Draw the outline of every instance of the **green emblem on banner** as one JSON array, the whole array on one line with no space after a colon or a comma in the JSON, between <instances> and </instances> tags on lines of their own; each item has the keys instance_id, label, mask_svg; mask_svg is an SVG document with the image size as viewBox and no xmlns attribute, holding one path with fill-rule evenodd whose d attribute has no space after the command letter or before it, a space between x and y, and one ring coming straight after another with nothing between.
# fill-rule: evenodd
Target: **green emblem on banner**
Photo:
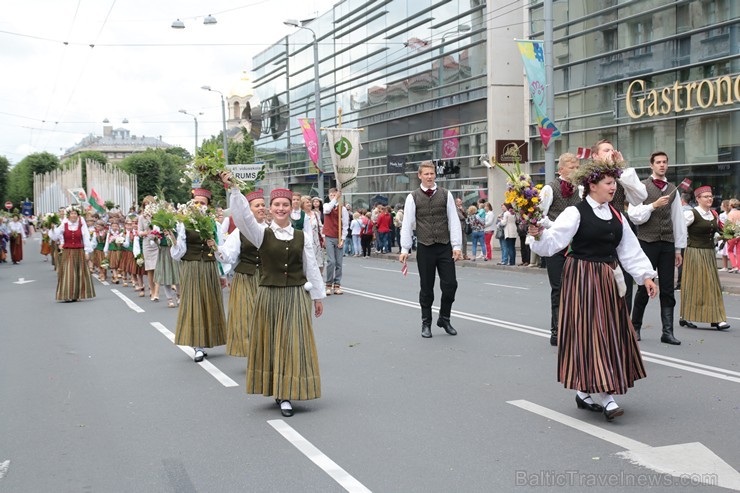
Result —
<instances>
[{"instance_id":1,"label":"green emblem on banner","mask_svg":"<svg viewBox=\"0 0 740 493\"><path fill-rule=\"evenodd\" d=\"M334 148L335 152L343 159L347 158L351 154L352 150L352 146L350 142L346 137L342 137L340 140L335 143Z\"/></svg>"}]
</instances>

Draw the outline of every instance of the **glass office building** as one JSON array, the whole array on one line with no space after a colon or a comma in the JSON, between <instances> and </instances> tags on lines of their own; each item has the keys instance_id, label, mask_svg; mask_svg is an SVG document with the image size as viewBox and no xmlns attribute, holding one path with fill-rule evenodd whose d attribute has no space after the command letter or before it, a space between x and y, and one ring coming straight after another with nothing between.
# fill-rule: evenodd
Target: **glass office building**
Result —
<instances>
[{"instance_id":1,"label":"glass office building","mask_svg":"<svg viewBox=\"0 0 740 493\"><path fill-rule=\"evenodd\" d=\"M692 179L692 186L711 185L722 199L740 195L740 2L733 0L558 0L553 3L554 23L554 60L555 122L563 135L555 144L555 155L591 145L601 138L610 139L642 177L648 176L649 155L656 150L666 151L672 165L668 177L676 184L687 178ZM532 119L529 129L530 157L533 171L543 173L544 152ZM531 39L543 39L543 2L535 0L528 5Z\"/></svg>"},{"instance_id":2,"label":"glass office building","mask_svg":"<svg viewBox=\"0 0 740 493\"><path fill-rule=\"evenodd\" d=\"M488 152L486 106L487 76L486 38L486 2L482 0L343 0L316 19L305 24L317 35L321 97L322 127L336 127L340 108L342 126L363 128L358 187L347 199L356 207L366 207L376 201L392 204L403 202L409 189L417 185L416 165L423 160L444 158L445 175L439 179L441 185L454 191L466 191L476 195L487 187L487 170L480 165L479 157ZM297 29L295 33L279 41L255 57L252 64L254 96L260 103L251 105L252 121L259 121L259 137L255 143L257 159L268 163L265 187L287 186L302 193L317 194L318 176L307 154L298 118L315 117L313 33L306 29ZM333 184L328 153L323 147L326 190ZM405 162L405 173L389 172L389 158ZM521 13L521 4L514 7Z\"/></svg>"}]
</instances>

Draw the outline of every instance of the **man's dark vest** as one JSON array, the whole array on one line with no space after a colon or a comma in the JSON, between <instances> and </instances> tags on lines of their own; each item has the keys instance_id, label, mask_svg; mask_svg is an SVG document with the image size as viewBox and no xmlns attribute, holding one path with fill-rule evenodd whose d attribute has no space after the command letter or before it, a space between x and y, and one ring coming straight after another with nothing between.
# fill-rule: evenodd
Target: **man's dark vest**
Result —
<instances>
[{"instance_id":1,"label":"man's dark vest","mask_svg":"<svg viewBox=\"0 0 740 493\"><path fill-rule=\"evenodd\" d=\"M416 233L418 243L428 246L430 246L436 243L443 244L450 243L450 237L447 213L447 196L448 192L443 188L438 186L435 193L431 197L427 196L421 188L417 188L412 194L416 209Z\"/></svg>"},{"instance_id":2,"label":"man's dark vest","mask_svg":"<svg viewBox=\"0 0 740 493\"><path fill-rule=\"evenodd\" d=\"M578 194L578 187L575 187L574 194L567 198L563 197L561 190L560 179L556 179L548 185L552 188L553 200L548 211L547 217L553 222L568 206L576 205L582 201L582 199Z\"/></svg>"},{"instance_id":3,"label":"man's dark vest","mask_svg":"<svg viewBox=\"0 0 740 493\"><path fill-rule=\"evenodd\" d=\"M639 225L637 237L641 240L647 242L652 242L663 241L673 243L674 241L673 225L671 217L672 205L675 195L667 205L653 210L651 215L648 221ZM653 182L650 177L642 181L646 186L648 197L642 204L651 204L663 196L670 194L677 188L668 182L664 191L661 191Z\"/></svg>"}]
</instances>

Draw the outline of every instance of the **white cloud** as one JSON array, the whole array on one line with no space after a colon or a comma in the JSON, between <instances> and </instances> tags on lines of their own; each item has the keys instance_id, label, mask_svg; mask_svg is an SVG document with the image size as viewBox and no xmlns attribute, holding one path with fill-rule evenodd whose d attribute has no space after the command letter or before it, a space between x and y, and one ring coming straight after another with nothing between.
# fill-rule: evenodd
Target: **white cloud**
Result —
<instances>
[{"instance_id":1,"label":"white cloud","mask_svg":"<svg viewBox=\"0 0 740 493\"><path fill-rule=\"evenodd\" d=\"M285 17L307 18L328 10L336 0L241 0L238 5L225 1L211 1L204 11L203 2L192 0L145 1L141 0L26 0L22 2L4 2L0 30L25 35L21 36L0 33L0 64L4 73L0 87L0 153L15 163L29 153L43 151L59 154L89 133L102 134L103 118L108 118L114 126L126 126L134 135L161 136L164 141L192 150L195 126L191 117L178 113L179 108L204 115L199 118L199 137L217 134L221 128L221 108L219 95L199 89L205 84L226 93L250 66L252 57L295 29L281 24ZM186 30L175 30L169 26L178 17L186 23ZM203 25L203 17L212 13L219 23L209 26ZM125 125L120 123L125 117L130 121Z\"/></svg>"}]
</instances>

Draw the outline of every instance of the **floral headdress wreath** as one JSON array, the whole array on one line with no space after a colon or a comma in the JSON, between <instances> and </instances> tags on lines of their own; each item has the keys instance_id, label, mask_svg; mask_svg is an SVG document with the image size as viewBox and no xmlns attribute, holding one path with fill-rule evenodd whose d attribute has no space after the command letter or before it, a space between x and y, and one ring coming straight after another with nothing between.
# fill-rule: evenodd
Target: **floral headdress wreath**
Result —
<instances>
[{"instance_id":1,"label":"floral headdress wreath","mask_svg":"<svg viewBox=\"0 0 740 493\"><path fill-rule=\"evenodd\" d=\"M82 216L82 211L80 207L76 205L70 205L65 209L66 215L69 215L72 211L77 212L78 216Z\"/></svg>"},{"instance_id":2,"label":"floral headdress wreath","mask_svg":"<svg viewBox=\"0 0 740 493\"><path fill-rule=\"evenodd\" d=\"M625 164L624 160L616 163L599 160L592 160L581 166L569 176L569 181L575 185L581 185L587 190L590 183L597 183L607 176L612 177L616 179L620 177L624 169Z\"/></svg>"}]
</instances>

